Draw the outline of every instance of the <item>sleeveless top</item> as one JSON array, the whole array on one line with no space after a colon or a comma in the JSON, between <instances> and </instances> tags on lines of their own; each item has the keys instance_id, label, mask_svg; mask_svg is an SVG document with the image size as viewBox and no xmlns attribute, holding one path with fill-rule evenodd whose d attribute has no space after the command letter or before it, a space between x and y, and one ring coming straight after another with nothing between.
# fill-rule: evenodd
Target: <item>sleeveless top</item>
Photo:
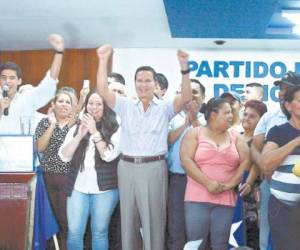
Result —
<instances>
[{"instance_id":1,"label":"sleeveless top","mask_svg":"<svg viewBox=\"0 0 300 250\"><path fill-rule=\"evenodd\" d=\"M198 132L198 144L196 152L194 157L194 161L202 172L206 175L211 179L220 182L224 183L228 182L235 173L240 163L239 155L236 146L237 135L232 131L227 132L229 136L230 140L230 145L223 149L218 149L216 145L214 144L204 136L203 136L200 129L199 127ZM236 202L236 194L234 190L230 190L223 192L219 194L213 194L208 191L205 186L197 182L188 176L188 177L185 195L185 201L196 202L201 202L217 204L231 206L235 206Z\"/></svg>"}]
</instances>

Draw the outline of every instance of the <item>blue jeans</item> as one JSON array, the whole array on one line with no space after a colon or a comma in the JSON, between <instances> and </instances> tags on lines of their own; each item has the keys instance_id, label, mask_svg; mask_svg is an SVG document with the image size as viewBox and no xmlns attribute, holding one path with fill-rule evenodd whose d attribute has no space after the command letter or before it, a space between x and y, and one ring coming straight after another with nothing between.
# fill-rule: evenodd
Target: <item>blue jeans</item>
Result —
<instances>
[{"instance_id":1,"label":"blue jeans","mask_svg":"<svg viewBox=\"0 0 300 250\"><path fill-rule=\"evenodd\" d=\"M227 249L230 232L233 216L234 211L234 207L220 205L208 203L198 202L185 202L185 215L186 225L187 241L193 241L203 239L203 243L201 245L199 249L204 250L207 243L208 234L210 233L211 239L211 246L213 250Z\"/></svg>"},{"instance_id":2,"label":"blue jeans","mask_svg":"<svg viewBox=\"0 0 300 250\"><path fill-rule=\"evenodd\" d=\"M117 204L119 196L117 189L113 189L99 194L87 194L83 193L73 190L72 195L67 198L67 208L68 230L67 246L69 250L83 250L83 240L84 234L86 230L86 226L89 215L91 215L92 246L93 250L108 250L108 229L111 217L112 214Z\"/></svg>"},{"instance_id":3,"label":"blue jeans","mask_svg":"<svg viewBox=\"0 0 300 250\"><path fill-rule=\"evenodd\" d=\"M269 240L269 236L270 232L268 216L268 207L270 196L270 186L269 182L266 179L261 183L260 188L260 207L259 212L260 216L259 237L259 241L260 249L262 250L266 250L268 246Z\"/></svg>"}]
</instances>

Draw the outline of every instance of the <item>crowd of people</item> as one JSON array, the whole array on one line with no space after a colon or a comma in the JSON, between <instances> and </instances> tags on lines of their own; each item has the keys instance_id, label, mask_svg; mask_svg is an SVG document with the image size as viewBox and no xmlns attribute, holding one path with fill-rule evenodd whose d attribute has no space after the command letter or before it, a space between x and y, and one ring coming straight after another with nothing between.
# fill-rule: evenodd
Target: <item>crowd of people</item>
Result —
<instances>
[{"instance_id":1,"label":"crowd of people","mask_svg":"<svg viewBox=\"0 0 300 250\"><path fill-rule=\"evenodd\" d=\"M99 61L96 90L91 90L86 86L80 91L79 100L75 89L66 86L56 90L63 58L64 40L60 35L52 34L48 40L54 50L54 57L50 69L37 87L28 86L21 88L22 74L20 67L11 61L0 64L0 134L19 134L21 129L19 121L24 114L33 118L36 147L50 202L60 228L58 236L60 249L78 250L83 249L103 250L110 249L139 250L182 250L188 242L202 240L195 249L227 250L233 216L238 196L242 197L246 232L246 245L251 249L267 250L271 241L274 250L299 250L300 220L300 162L298 157L300 142L300 76L290 71L274 84L279 87L280 104L277 109L267 111L267 107L263 102L263 86L258 83L246 84L244 96L231 91L205 101L205 87L198 79L190 79L188 61L190 55L178 49L177 56L181 77L180 87L172 100L163 100L169 84L166 77L149 66L140 66L134 74L136 97L128 97L124 78L121 74L109 72L109 62L114 49L109 45L103 45L96 51ZM36 111L50 101L50 107L46 115ZM55 249L50 239L46 249Z\"/></svg>"}]
</instances>

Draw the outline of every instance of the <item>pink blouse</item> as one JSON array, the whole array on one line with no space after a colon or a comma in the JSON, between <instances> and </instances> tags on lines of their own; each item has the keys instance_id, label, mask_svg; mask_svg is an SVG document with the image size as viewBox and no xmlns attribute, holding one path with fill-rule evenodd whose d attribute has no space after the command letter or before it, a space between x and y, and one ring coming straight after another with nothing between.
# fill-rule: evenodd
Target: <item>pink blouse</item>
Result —
<instances>
[{"instance_id":1,"label":"pink blouse","mask_svg":"<svg viewBox=\"0 0 300 250\"><path fill-rule=\"evenodd\" d=\"M223 149L219 150L215 144L214 144L206 138L201 133L202 129L198 128L198 146L195 155L194 160L201 171L206 175L213 180L224 183L228 182L235 173L240 163L239 156L236 146L236 142L237 138L236 134L232 131L228 131L230 138L231 143L228 147ZM223 192L219 194L213 194L208 191L205 186L188 177L186 189L185 194L185 201L198 202L204 202L223 205L231 206L235 206L236 202L236 195L234 191L230 190Z\"/></svg>"}]
</instances>

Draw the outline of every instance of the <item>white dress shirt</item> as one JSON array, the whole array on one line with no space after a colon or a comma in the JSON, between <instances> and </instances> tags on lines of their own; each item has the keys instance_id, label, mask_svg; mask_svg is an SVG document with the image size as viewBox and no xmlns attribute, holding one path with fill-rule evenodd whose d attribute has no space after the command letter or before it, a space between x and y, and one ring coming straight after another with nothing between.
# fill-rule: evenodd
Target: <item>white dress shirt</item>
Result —
<instances>
[{"instance_id":1,"label":"white dress shirt","mask_svg":"<svg viewBox=\"0 0 300 250\"><path fill-rule=\"evenodd\" d=\"M116 105L114 110L121 119L122 125L122 129L120 143L120 149L122 154L132 156L153 156L165 154L167 151L167 144L168 126L169 122L175 114L173 105L173 101L167 101L159 100L154 97L150 103L150 105L146 111L144 111L143 104L139 99L133 100L133 99L116 96Z\"/></svg>"},{"instance_id":2,"label":"white dress shirt","mask_svg":"<svg viewBox=\"0 0 300 250\"><path fill-rule=\"evenodd\" d=\"M50 75L50 71L48 71L43 79L38 86L32 89L22 93L16 93L10 104L8 117L3 115L0 118L0 134L21 134L21 130L20 121L21 118L26 120L25 122L30 123L30 134L34 134L34 126L38 122L34 121L37 110L45 105L53 98L54 98L58 80L52 79ZM26 135L28 131L26 128Z\"/></svg>"}]
</instances>

